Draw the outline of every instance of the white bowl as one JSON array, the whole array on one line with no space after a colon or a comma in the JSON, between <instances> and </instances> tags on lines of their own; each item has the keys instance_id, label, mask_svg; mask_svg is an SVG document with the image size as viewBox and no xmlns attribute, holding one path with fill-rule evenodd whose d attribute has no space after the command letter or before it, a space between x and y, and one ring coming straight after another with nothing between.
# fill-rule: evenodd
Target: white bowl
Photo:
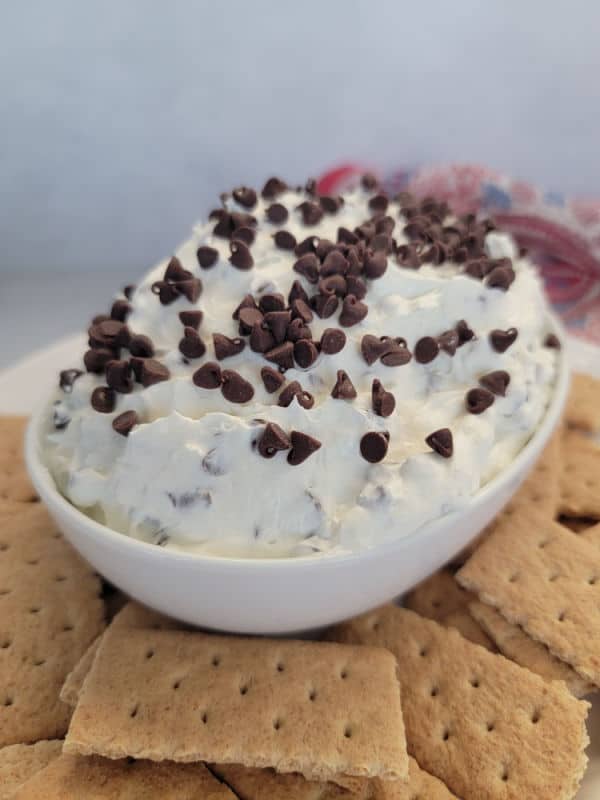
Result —
<instances>
[{"instance_id":1,"label":"white bowl","mask_svg":"<svg viewBox=\"0 0 600 800\"><path fill-rule=\"evenodd\" d=\"M556 389L540 427L507 469L482 488L465 508L428 523L412 533L353 554L275 559L241 559L174 552L130 538L92 520L62 497L41 457L40 437L46 404L33 415L26 436L26 461L33 484L65 537L101 575L132 597L161 612L197 626L244 634L287 634L328 625L366 611L405 592L457 555L493 518L508 501L536 461L560 419L568 391L569 373L564 349L560 351Z\"/></svg>"}]
</instances>

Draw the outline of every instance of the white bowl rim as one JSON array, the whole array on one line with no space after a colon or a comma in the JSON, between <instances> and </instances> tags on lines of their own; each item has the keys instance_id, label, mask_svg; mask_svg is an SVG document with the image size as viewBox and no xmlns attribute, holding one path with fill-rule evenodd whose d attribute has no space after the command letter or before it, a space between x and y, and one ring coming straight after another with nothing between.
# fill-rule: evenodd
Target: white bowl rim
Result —
<instances>
[{"instance_id":1,"label":"white bowl rim","mask_svg":"<svg viewBox=\"0 0 600 800\"><path fill-rule=\"evenodd\" d=\"M25 436L25 459L31 480L40 497L48 506L57 505L61 513L69 517L74 525L87 527L89 533L104 537L122 547L130 549L132 557L143 554L170 561L209 565L227 571L278 569L328 568L344 563L375 558L386 550L406 547L416 537L424 537L454 520L458 522L463 514L485 504L490 496L511 482L520 471L522 464L527 461L531 452L541 448L540 443L546 442L557 423L560 412L565 404L570 381L570 373L566 349L567 333L558 319L550 310L547 315L550 326L562 342L562 348L558 351L557 372L553 395L541 423L507 468L494 477L474 494L470 503L464 508L431 520L404 536L386 539L372 546L353 551L328 554L314 554L302 556L266 557L235 557L169 550L128 536L92 519L65 498L56 486L49 470L40 457L38 431L55 388L38 404L30 419Z\"/></svg>"}]
</instances>

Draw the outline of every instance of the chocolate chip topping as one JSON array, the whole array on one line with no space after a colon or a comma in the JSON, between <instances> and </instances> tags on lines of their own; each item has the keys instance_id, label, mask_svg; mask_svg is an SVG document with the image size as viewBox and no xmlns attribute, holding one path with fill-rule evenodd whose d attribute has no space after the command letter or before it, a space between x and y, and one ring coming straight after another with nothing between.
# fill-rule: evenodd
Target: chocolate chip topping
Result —
<instances>
[{"instance_id":1,"label":"chocolate chip topping","mask_svg":"<svg viewBox=\"0 0 600 800\"><path fill-rule=\"evenodd\" d=\"M263 199L272 199L286 191L288 187L286 183L277 177L271 177L266 182L261 192Z\"/></svg>"},{"instance_id":2,"label":"chocolate chip topping","mask_svg":"<svg viewBox=\"0 0 600 800\"><path fill-rule=\"evenodd\" d=\"M361 185L364 190L368 191L372 191L377 188L379 182L376 176L372 173L364 173L361 178Z\"/></svg>"},{"instance_id":3,"label":"chocolate chip topping","mask_svg":"<svg viewBox=\"0 0 600 800\"><path fill-rule=\"evenodd\" d=\"M62 391L68 394L72 392L73 383L84 373L80 370L76 369L68 369L60 372L59 379L59 386Z\"/></svg>"},{"instance_id":4,"label":"chocolate chip topping","mask_svg":"<svg viewBox=\"0 0 600 800\"><path fill-rule=\"evenodd\" d=\"M208 269L212 267L217 263L219 256L218 250L209 246L203 245L197 249L197 259L200 267L204 269Z\"/></svg>"},{"instance_id":5,"label":"chocolate chip topping","mask_svg":"<svg viewBox=\"0 0 600 800\"><path fill-rule=\"evenodd\" d=\"M274 423L267 423L263 433L258 442L258 452L265 458L271 458L275 456L278 451L290 450L291 446L291 441L289 436L279 426Z\"/></svg>"},{"instance_id":6,"label":"chocolate chip topping","mask_svg":"<svg viewBox=\"0 0 600 800\"><path fill-rule=\"evenodd\" d=\"M272 311L265 314L264 323L275 339L276 343L280 344L285 341L288 327L291 321L291 311Z\"/></svg>"},{"instance_id":7,"label":"chocolate chip topping","mask_svg":"<svg viewBox=\"0 0 600 800\"><path fill-rule=\"evenodd\" d=\"M320 263L317 257L314 253L306 253L297 260L293 266L294 271L301 275L309 282L315 284L319 281L319 273Z\"/></svg>"},{"instance_id":8,"label":"chocolate chip topping","mask_svg":"<svg viewBox=\"0 0 600 800\"><path fill-rule=\"evenodd\" d=\"M372 385L372 405L374 413L383 417L387 417L391 415L395 408L395 400L394 395L390 392L385 390L379 379L374 379Z\"/></svg>"},{"instance_id":9,"label":"chocolate chip topping","mask_svg":"<svg viewBox=\"0 0 600 800\"><path fill-rule=\"evenodd\" d=\"M284 384L285 379L281 373L270 367L266 366L261 368L261 377L266 391L271 394L277 391Z\"/></svg>"},{"instance_id":10,"label":"chocolate chip topping","mask_svg":"<svg viewBox=\"0 0 600 800\"><path fill-rule=\"evenodd\" d=\"M239 315L242 309L246 308L250 308L257 309L257 305L255 300L253 296L249 294L246 294L234 311L231 317L235 320L239 320Z\"/></svg>"},{"instance_id":11,"label":"chocolate chip topping","mask_svg":"<svg viewBox=\"0 0 600 800\"><path fill-rule=\"evenodd\" d=\"M453 439L452 432L447 428L443 428L435 431L426 437L425 441L430 448L444 458L450 458L453 454Z\"/></svg>"},{"instance_id":12,"label":"chocolate chip topping","mask_svg":"<svg viewBox=\"0 0 600 800\"><path fill-rule=\"evenodd\" d=\"M119 393L130 393L133 389L133 377L130 363L126 360L110 360L106 366L106 380L109 387Z\"/></svg>"},{"instance_id":13,"label":"chocolate chip topping","mask_svg":"<svg viewBox=\"0 0 600 800\"><path fill-rule=\"evenodd\" d=\"M123 289L123 293L125 296L127 300L131 300L132 296L135 291L136 287L134 284L127 284Z\"/></svg>"},{"instance_id":14,"label":"chocolate chip topping","mask_svg":"<svg viewBox=\"0 0 600 800\"><path fill-rule=\"evenodd\" d=\"M356 398L357 394L356 390L348 374L343 370L338 370L337 375L336 382L331 392L331 396L335 399L352 399Z\"/></svg>"},{"instance_id":15,"label":"chocolate chip topping","mask_svg":"<svg viewBox=\"0 0 600 800\"><path fill-rule=\"evenodd\" d=\"M460 320L456 326L456 331L458 335L459 339L458 347L460 347L475 337L475 333L469 326L465 320Z\"/></svg>"},{"instance_id":16,"label":"chocolate chip topping","mask_svg":"<svg viewBox=\"0 0 600 800\"><path fill-rule=\"evenodd\" d=\"M194 372L192 379L195 385L201 388L208 389L215 389L221 387L222 377L221 369L218 363L214 362L207 362Z\"/></svg>"},{"instance_id":17,"label":"chocolate chip topping","mask_svg":"<svg viewBox=\"0 0 600 800\"><path fill-rule=\"evenodd\" d=\"M276 232L273 236L274 241L276 246L280 249L285 250L293 250L296 246L296 240L294 236L289 231L281 230Z\"/></svg>"},{"instance_id":18,"label":"chocolate chip topping","mask_svg":"<svg viewBox=\"0 0 600 800\"><path fill-rule=\"evenodd\" d=\"M399 338L381 337L382 344L386 345L386 350L381 356L380 360L385 366L392 367L401 366L407 364L412 359L412 355L408 349L405 340Z\"/></svg>"},{"instance_id":19,"label":"chocolate chip topping","mask_svg":"<svg viewBox=\"0 0 600 800\"><path fill-rule=\"evenodd\" d=\"M294 366L293 353L293 344L290 342L285 342L266 352L265 357L270 361L277 364L283 372L284 370L290 369Z\"/></svg>"},{"instance_id":20,"label":"chocolate chip topping","mask_svg":"<svg viewBox=\"0 0 600 800\"><path fill-rule=\"evenodd\" d=\"M294 343L294 347L293 351L295 361L301 368L306 369L314 364L318 357L318 351L314 342L308 339L300 339Z\"/></svg>"},{"instance_id":21,"label":"chocolate chip topping","mask_svg":"<svg viewBox=\"0 0 600 800\"><path fill-rule=\"evenodd\" d=\"M332 316L337 310L339 303L337 296L333 294L325 295L319 294L321 295L316 295L311 298L311 305L317 315L322 319L326 319Z\"/></svg>"},{"instance_id":22,"label":"chocolate chip topping","mask_svg":"<svg viewBox=\"0 0 600 800\"><path fill-rule=\"evenodd\" d=\"M438 343L441 349L449 355L453 357L459 345L459 333L455 330L447 330L438 337Z\"/></svg>"},{"instance_id":23,"label":"chocolate chip topping","mask_svg":"<svg viewBox=\"0 0 600 800\"><path fill-rule=\"evenodd\" d=\"M387 452L389 444L389 436L381 432L372 431L363 435L360 441L360 451L363 458L370 463L377 463L383 460Z\"/></svg>"},{"instance_id":24,"label":"chocolate chip topping","mask_svg":"<svg viewBox=\"0 0 600 800\"><path fill-rule=\"evenodd\" d=\"M486 286L493 288L497 288L505 291L508 289L515 279L515 271L510 267L496 266L488 275L486 281Z\"/></svg>"},{"instance_id":25,"label":"chocolate chip topping","mask_svg":"<svg viewBox=\"0 0 600 800\"><path fill-rule=\"evenodd\" d=\"M194 328L186 326L184 330L184 336L179 343L179 350L187 359L194 359L202 357L206 351L206 346Z\"/></svg>"},{"instance_id":26,"label":"chocolate chip topping","mask_svg":"<svg viewBox=\"0 0 600 800\"><path fill-rule=\"evenodd\" d=\"M283 224L288 218L289 214L287 209L282 203L272 203L266 210L267 219L274 224Z\"/></svg>"},{"instance_id":27,"label":"chocolate chip topping","mask_svg":"<svg viewBox=\"0 0 600 800\"><path fill-rule=\"evenodd\" d=\"M245 341L241 338L231 338L219 333L214 333L212 337L215 354L216 358L220 361L230 357L232 357L242 352L245 346Z\"/></svg>"},{"instance_id":28,"label":"chocolate chip topping","mask_svg":"<svg viewBox=\"0 0 600 800\"><path fill-rule=\"evenodd\" d=\"M262 322L254 325L250 335L250 347L253 352L265 353L273 349L276 344L275 338Z\"/></svg>"},{"instance_id":29,"label":"chocolate chip topping","mask_svg":"<svg viewBox=\"0 0 600 800\"><path fill-rule=\"evenodd\" d=\"M135 425L139 423L138 415L135 411L130 410L125 412L124 412L113 419L112 424L113 429L120 435L127 437Z\"/></svg>"},{"instance_id":30,"label":"chocolate chip topping","mask_svg":"<svg viewBox=\"0 0 600 800\"><path fill-rule=\"evenodd\" d=\"M323 216L323 211L318 203L308 201L303 201L297 208L301 213L303 222L306 226L319 224Z\"/></svg>"},{"instance_id":31,"label":"chocolate chip topping","mask_svg":"<svg viewBox=\"0 0 600 800\"><path fill-rule=\"evenodd\" d=\"M87 371L92 373L101 374L104 370L108 362L114 359L115 355L113 351L105 348L97 348L88 350L84 355L83 360Z\"/></svg>"},{"instance_id":32,"label":"chocolate chip topping","mask_svg":"<svg viewBox=\"0 0 600 800\"><path fill-rule=\"evenodd\" d=\"M510 382L510 377L509 373L503 370L498 370L486 374L480 377L479 382L484 388L499 396L505 396L506 390Z\"/></svg>"},{"instance_id":33,"label":"chocolate chip topping","mask_svg":"<svg viewBox=\"0 0 600 800\"><path fill-rule=\"evenodd\" d=\"M367 364L370 365L374 364L388 349L388 344L382 339L371 334L367 334L362 337L361 344L361 352L364 359Z\"/></svg>"},{"instance_id":34,"label":"chocolate chip topping","mask_svg":"<svg viewBox=\"0 0 600 800\"><path fill-rule=\"evenodd\" d=\"M229 261L235 268L242 270L247 270L253 267L254 261L248 245L240 240L236 239L230 242L231 255Z\"/></svg>"},{"instance_id":35,"label":"chocolate chip topping","mask_svg":"<svg viewBox=\"0 0 600 800\"><path fill-rule=\"evenodd\" d=\"M496 352L503 353L514 343L518 336L518 330L513 327L506 330L496 329L492 330L489 336L491 345Z\"/></svg>"},{"instance_id":36,"label":"chocolate chip topping","mask_svg":"<svg viewBox=\"0 0 600 800\"><path fill-rule=\"evenodd\" d=\"M200 310L187 310L185 311L180 311L178 316L182 324L186 327L190 327L196 330L199 328L203 318L203 312Z\"/></svg>"},{"instance_id":37,"label":"chocolate chip topping","mask_svg":"<svg viewBox=\"0 0 600 800\"><path fill-rule=\"evenodd\" d=\"M555 334L551 333L546 336L544 342L544 346L550 348L557 349L561 349L561 343L558 337Z\"/></svg>"},{"instance_id":38,"label":"chocolate chip topping","mask_svg":"<svg viewBox=\"0 0 600 800\"><path fill-rule=\"evenodd\" d=\"M319 199L320 206L325 212L329 214L333 214L337 213L344 203L343 197L338 196L332 196L322 195Z\"/></svg>"},{"instance_id":39,"label":"chocolate chip topping","mask_svg":"<svg viewBox=\"0 0 600 800\"><path fill-rule=\"evenodd\" d=\"M389 202L388 196L383 193L379 193L370 198L368 205L371 211L382 212L386 212Z\"/></svg>"},{"instance_id":40,"label":"chocolate chip topping","mask_svg":"<svg viewBox=\"0 0 600 800\"><path fill-rule=\"evenodd\" d=\"M143 360L140 373L140 381L144 387L148 387L157 383L168 380L170 377L170 373L167 367L157 360L149 358Z\"/></svg>"},{"instance_id":41,"label":"chocolate chip topping","mask_svg":"<svg viewBox=\"0 0 600 800\"><path fill-rule=\"evenodd\" d=\"M256 234L253 228L246 226L242 226L234 231L232 235L232 241L236 241L244 243L249 249L254 242Z\"/></svg>"},{"instance_id":42,"label":"chocolate chip topping","mask_svg":"<svg viewBox=\"0 0 600 800\"><path fill-rule=\"evenodd\" d=\"M315 254L319 243L319 239L313 235L307 237L303 240L297 244L294 250L295 254L299 257L308 253Z\"/></svg>"},{"instance_id":43,"label":"chocolate chip topping","mask_svg":"<svg viewBox=\"0 0 600 800\"><path fill-rule=\"evenodd\" d=\"M257 194L255 190L248 187L243 186L236 188L232 191L232 195L235 201L244 207L250 209L256 205L257 199Z\"/></svg>"},{"instance_id":44,"label":"chocolate chip topping","mask_svg":"<svg viewBox=\"0 0 600 800\"><path fill-rule=\"evenodd\" d=\"M494 394L486 388L475 388L468 391L465 398L465 404L468 412L474 414L481 414L494 403Z\"/></svg>"},{"instance_id":45,"label":"chocolate chip topping","mask_svg":"<svg viewBox=\"0 0 600 800\"><path fill-rule=\"evenodd\" d=\"M328 328L323 331L320 342L321 346L321 352L327 355L332 355L336 354L342 350L346 343L346 336L343 330L335 328Z\"/></svg>"},{"instance_id":46,"label":"chocolate chip topping","mask_svg":"<svg viewBox=\"0 0 600 800\"><path fill-rule=\"evenodd\" d=\"M93 408L100 413L110 413L114 410L116 403L116 392L107 386L99 386L93 390L90 401Z\"/></svg>"},{"instance_id":47,"label":"chocolate chip topping","mask_svg":"<svg viewBox=\"0 0 600 800\"><path fill-rule=\"evenodd\" d=\"M241 335L249 335L256 324L262 323L264 316L261 310L255 307L244 307L239 310L238 318L239 322L239 331Z\"/></svg>"},{"instance_id":48,"label":"chocolate chip topping","mask_svg":"<svg viewBox=\"0 0 600 800\"><path fill-rule=\"evenodd\" d=\"M95 347L111 349L116 349L127 346L130 338L130 333L126 324L120 321L108 319L93 325L88 329L90 347Z\"/></svg>"},{"instance_id":49,"label":"chocolate chip topping","mask_svg":"<svg viewBox=\"0 0 600 800\"><path fill-rule=\"evenodd\" d=\"M296 299L291 304L292 317L295 319L297 318L301 320L305 323L310 323L313 319L313 314L307 302L301 299Z\"/></svg>"},{"instance_id":50,"label":"chocolate chip topping","mask_svg":"<svg viewBox=\"0 0 600 800\"><path fill-rule=\"evenodd\" d=\"M222 375L222 380L221 391L224 397L230 402L238 404L249 402L254 397L254 390L251 384L235 371L231 370L223 370Z\"/></svg>"},{"instance_id":51,"label":"chocolate chip topping","mask_svg":"<svg viewBox=\"0 0 600 800\"><path fill-rule=\"evenodd\" d=\"M151 357L154 355L154 347L151 339L147 336L139 334L131 337L129 344L129 350L132 356L144 358Z\"/></svg>"},{"instance_id":52,"label":"chocolate chip topping","mask_svg":"<svg viewBox=\"0 0 600 800\"><path fill-rule=\"evenodd\" d=\"M156 281L151 288L153 293L158 294L161 304L167 305L177 300L180 296L184 296L189 302L195 303L200 295L202 290L202 282L197 278L188 270L184 269L181 263L177 257L173 256L166 267L163 280Z\"/></svg>"},{"instance_id":53,"label":"chocolate chip topping","mask_svg":"<svg viewBox=\"0 0 600 800\"><path fill-rule=\"evenodd\" d=\"M266 293L259 299L259 307L262 312L265 313L276 311L281 311L285 310L285 300L282 294L278 293Z\"/></svg>"},{"instance_id":54,"label":"chocolate chip topping","mask_svg":"<svg viewBox=\"0 0 600 800\"><path fill-rule=\"evenodd\" d=\"M290 465L298 465L302 463L321 447L321 442L309 435L298 431L291 431L291 449L287 456L287 460Z\"/></svg>"},{"instance_id":55,"label":"chocolate chip topping","mask_svg":"<svg viewBox=\"0 0 600 800\"><path fill-rule=\"evenodd\" d=\"M130 304L126 300L118 299L112 305L110 315L112 319L124 322L132 309Z\"/></svg>"},{"instance_id":56,"label":"chocolate chip topping","mask_svg":"<svg viewBox=\"0 0 600 800\"><path fill-rule=\"evenodd\" d=\"M308 303L309 298L300 281L294 280L292 286L288 295L288 302L291 306L296 300L301 300L306 303Z\"/></svg>"},{"instance_id":57,"label":"chocolate chip topping","mask_svg":"<svg viewBox=\"0 0 600 800\"><path fill-rule=\"evenodd\" d=\"M350 327L362 321L368 315L368 306L360 301L353 295L349 293L344 299L341 313L339 319L339 323L344 327Z\"/></svg>"},{"instance_id":58,"label":"chocolate chip topping","mask_svg":"<svg viewBox=\"0 0 600 800\"><path fill-rule=\"evenodd\" d=\"M308 392L304 390L298 381L292 381L291 383L287 384L281 392L278 398L278 405L282 407L288 407L295 398L297 401L303 408L308 409L312 408L314 404L314 397Z\"/></svg>"},{"instance_id":59,"label":"chocolate chip topping","mask_svg":"<svg viewBox=\"0 0 600 800\"><path fill-rule=\"evenodd\" d=\"M429 363L435 359L439 352L439 344L432 336L426 336L418 340L414 349L414 354L415 358L419 363L424 364Z\"/></svg>"},{"instance_id":60,"label":"chocolate chip topping","mask_svg":"<svg viewBox=\"0 0 600 800\"><path fill-rule=\"evenodd\" d=\"M363 270L367 278L372 279L380 278L385 272L387 268L387 259L384 251L378 251L366 257Z\"/></svg>"},{"instance_id":61,"label":"chocolate chip topping","mask_svg":"<svg viewBox=\"0 0 600 800\"><path fill-rule=\"evenodd\" d=\"M301 318L298 317L293 319L288 326L286 335L288 340L294 343L302 339L311 339L312 334L310 328L305 324Z\"/></svg>"}]
</instances>

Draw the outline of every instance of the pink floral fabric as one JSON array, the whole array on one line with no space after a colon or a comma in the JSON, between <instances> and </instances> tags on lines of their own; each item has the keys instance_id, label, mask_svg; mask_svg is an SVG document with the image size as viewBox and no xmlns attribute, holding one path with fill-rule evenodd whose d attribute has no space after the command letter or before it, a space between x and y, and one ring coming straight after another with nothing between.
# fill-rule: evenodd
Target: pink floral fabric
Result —
<instances>
[{"instance_id":1,"label":"pink floral fabric","mask_svg":"<svg viewBox=\"0 0 600 800\"><path fill-rule=\"evenodd\" d=\"M520 246L527 248L531 257L540 267L551 302L572 333L600 344L600 200L570 197L558 192L543 191L535 186L477 165L451 165L395 171L381 177L384 186L390 194L406 189L421 197L430 194L447 200L458 214L477 211L494 216L500 226L512 233ZM358 175L366 170L363 166L351 164L335 168L323 175L319 183L319 191L331 194L356 181Z\"/></svg>"}]
</instances>

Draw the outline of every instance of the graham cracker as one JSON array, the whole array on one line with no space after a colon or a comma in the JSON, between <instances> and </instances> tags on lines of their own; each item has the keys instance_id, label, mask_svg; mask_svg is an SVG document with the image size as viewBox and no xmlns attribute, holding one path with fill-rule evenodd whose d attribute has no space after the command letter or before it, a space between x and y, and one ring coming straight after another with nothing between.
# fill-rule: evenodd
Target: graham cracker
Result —
<instances>
[{"instance_id":1,"label":"graham cracker","mask_svg":"<svg viewBox=\"0 0 600 800\"><path fill-rule=\"evenodd\" d=\"M98 757L86 758L78 756L63 754L34 776L18 790L11 800L236 800L235 795L208 770L204 764L176 764L169 762L159 763L126 759L112 761Z\"/></svg>"},{"instance_id":2,"label":"graham cracker","mask_svg":"<svg viewBox=\"0 0 600 800\"><path fill-rule=\"evenodd\" d=\"M496 652L497 649L493 641L467 609L463 609L454 612L446 617L441 624L445 627L451 627L456 629L465 638L473 643L483 647L492 652Z\"/></svg>"},{"instance_id":3,"label":"graham cracker","mask_svg":"<svg viewBox=\"0 0 600 800\"><path fill-rule=\"evenodd\" d=\"M569 516L575 517L580 516L600 519L600 446L592 440L579 432L574 430L567 430L564 435L562 443L563 461L560 483L561 494L560 501L560 513Z\"/></svg>"},{"instance_id":4,"label":"graham cracker","mask_svg":"<svg viewBox=\"0 0 600 800\"><path fill-rule=\"evenodd\" d=\"M332 635L339 641L387 647L397 656L403 689L402 702L409 751L423 768L440 779L463 800L521 800L526 797L538 800L566 800L573 797L587 763L584 749L588 742L585 726L588 704L573 697L561 682L550 683L504 658L467 641L455 630L447 629L408 610L389 605L334 628Z\"/></svg>"},{"instance_id":5,"label":"graham cracker","mask_svg":"<svg viewBox=\"0 0 600 800\"><path fill-rule=\"evenodd\" d=\"M500 521L491 536L457 574L457 578L466 588L477 593L482 601L498 609L506 620L523 628L528 635L545 644L554 655L571 665L581 676L598 685L600 681L600 549L555 522L538 517L532 512Z\"/></svg>"},{"instance_id":6,"label":"graham cracker","mask_svg":"<svg viewBox=\"0 0 600 800\"><path fill-rule=\"evenodd\" d=\"M0 749L0 800L8 800L19 787L54 759L60 756L62 748L62 740L42 740L33 744L14 744Z\"/></svg>"},{"instance_id":7,"label":"graham cracker","mask_svg":"<svg viewBox=\"0 0 600 800\"><path fill-rule=\"evenodd\" d=\"M81 692L65 742L65 752L114 758L129 756L159 760L243 763L247 766L272 767L280 772L299 772L312 779L328 781L339 775L393 779L406 777L408 768L395 658L386 650L344 646L320 642L238 638L172 631L115 630L103 640Z\"/></svg>"},{"instance_id":8,"label":"graham cracker","mask_svg":"<svg viewBox=\"0 0 600 800\"><path fill-rule=\"evenodd\" d=\"M414 758L409 758L409 772L407 781L384 781L377 779L362 782L361 788L350 792L332 783L325 784L307 780L300 775L294 774L280 774L271 769L264 770L236 765L211 765L211 770L234 790L237 796L243 800L305 800L420 800L455 800L455 796L450 793L443 783L420 768Z\"/></svg>"},{"instance_id":9,"label":"graham cracker","mask_svg":"<svg viewBox=\"0 0 600 800\"><path fill-rule=\"evenodd\" d=\"M464 589L454 578L454 572L449 568L444 568L423 581L414 589L406 595L403 602L404 606L428 618L441 622L450 614L464 609L476 598Z\"/></svg>"},{"instance_id":10,"label":"graham cracker","mask_svg":"<svg viewBox=\"0 0 600 800\"><path fill-rule=\"evenodd\" d=\"M593 433L600 433L600 380L585 374L573 374L571 383L571 387L565 414L565 418L568 425Z\"/></svg>"},{"instance_id":11,"label":"graham cracker","mask_svg":"<svg viewBox=\"0 0 600 800\"><path fill-rule=\"evenodd\" d=\"M24 461L24 455L23 442L28 418L18 416L0 416L0 500L7 501L30 502L36 500L37 495L28 477Z\"/></svg>"},{"instance_id":12,"label":"graham cracker","mask_svg":"<svg viewBox=\"0 0 600 800\"><path fill-rule=\"evenodd\" d=\"M60 689L67 675L103 627L103 604L99 597L100 582L91 569L64 540L41 504L31 504L19 514L4 520L0 529L0 746L61 737L66 733L71 710L59 700Z\"/></svg>"},{"instance_id":13,"label":"graham cracker","mask_svg":"<svg viewBox=\"0 0 600 800\"><path fill-rule=\"evenodd\" d=\"M583 697L595 691L597 687L580 676L569 665L555 657L546 646L530 637L518 626L507 622L497 610L480 602L473 602L470 607L471 614L487 632L494 641L503 655L525 668L539 675L546 680L563 680L574 696Z\"/></svg>"},{"instance_id":14,"label":"graham cracker","mask_svg":"<svg viewBox=\"0 0 600 800\"><path fill-rule=\"evenodd\" d=\"M114 617L108 629L92 643L67 677L61 689L60 696L61 701L72 707L77 704L81 688L94 661L101 639L110 631L122 629L151 629L155 630L188 629L184 624L165 616L134 601L128 601Z\"/></svg>"},{"instance_id":15,"label":"graham cracker","mask_svg":"<svg viewBox=\"0 0 600 800\"><path fill-rule=\"evenodd\" d=\"M501 515L509 515L534 506L539 514L553 519L560 504L560 488L562 440L562 425L552 436L539 458L523 483L509 502L502 511Z\"/></svg>"}]
</instances>

